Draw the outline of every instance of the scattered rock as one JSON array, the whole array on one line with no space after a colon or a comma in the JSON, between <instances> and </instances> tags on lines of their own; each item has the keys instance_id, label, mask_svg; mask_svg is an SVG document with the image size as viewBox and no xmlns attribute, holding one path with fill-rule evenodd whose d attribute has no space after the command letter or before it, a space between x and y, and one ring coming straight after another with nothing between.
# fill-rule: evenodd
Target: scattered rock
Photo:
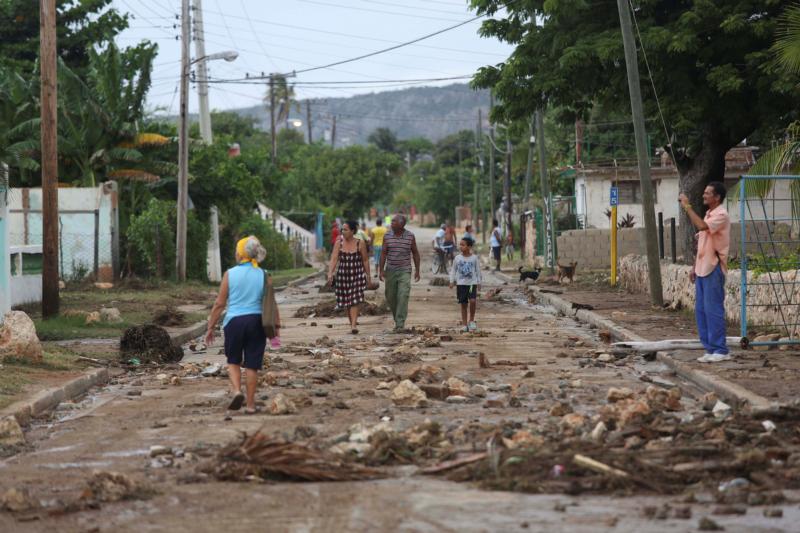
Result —
<instances>
[{"instance_id":1,"label":"scattered rock","mask_svg":"<svg viewBox=\"0 0 800 533\"><path fill-rule=\"evenodd\" d=\"M610 362L614 360L614 357L610 354L606 353L602 353L597 356L597 361L605 363Z\"/></svg>"},{"instance_id":2,"label":"scattered rock","mask_svg":"<svg viewBox=\"0 0 800 533\"><path fill-rule=\"evenodd\" d=\"M659 410L678 411L683 408L680 402L681 392L678 387L673 387L668 390L651 385L646 388L645 395L650 406Z\"/></svg>"},{"instance_id":3,"label":"scattered rock","mask_svg":"<svg viewBox=\"0 0 800 533\"><path fill-rule=\"evenodd\" d=\"M87 483L88 487L80 498L84 500L90 500L100 502L114 502L122 500L139 499L143 499L152 495L153 491L145 485L121 473L108 471L95 471Z\"/></svg>"},{"instance_id":4,"label":"scattered rock","mask_svg":"<svg viewBox=\"0 0 800 533\"><path fill-rule=\"evenodd\" d=\"M596 424L595 428L591 431L591 439L596 442L603 442L603 441L608 430L607 425L601 421Z\"/></svg>"},{"instance_id":5,"label":"scattered rock","mask_svg":"<svg viewBox=\"0 0 800 533\"><path fill-rule=\"evenodd\" d=\"M614 403L622 400L634 398L634 392L630 389L626 387L618 388L613 387L608 390L606 398L609 403Z\"/></svg>"},{"instance_id":6,"label":"scattered rock","mask_svg":"<svg viewBox=\"0 0 800 533\"><path fill-rule=\"evenodd\" d=\"M573 412L573 407L568 403L564 402L560 402L550 407L548 412L550 416L562 417L568 414Z\"/></svg>"},{"instance_id":7,"label":"scattered rock","mask_svg":"<svg viewBox=\"0 0 800 533\"><path fill-rule=\"evenodd\" d=\"M12 512L23 512L38 508L39 507L39 503L31 497L27 490L25 489L20 490L15 488L10 488L0 496L0 508Z\"/></svg>"},{"instance_id":8,"label":"scattered rock","mask_svg":"<svg viewBox=\"0 0 800 533\"><path fill-rule=\"evenodd\" d=\"M384 381L380 381L376 387L376 390L390 390L391 388L391 384L392 383Z\"/></svg>"},{"instance_id":9,"label":"scattered rock","mask_svg":"<svg viewBox=\"0 0 800 533\"><path fill-rule=\"evenodd\" d=\"M394 404L398 406L418 408L427 405L427 398L425 393L416 385L411 381L407 379L400 382L396 388L392 390L391 398Z\"/></svg>"},{"instance_id":10,"label":"scattered rock","mask_svg":"<svg viewBox=\"0 0 800 533\"><path fill-rule=\"evenodd\" d=\"M725 403L718 399L712 410L713 414L718 418L722 418L728 415L732 410L731 406Z\"/></svg>"},{"instance_id":11,"label":"scattered rock","mask_svg":"<svg viewBox=\"0 0 800 533\"><path fill-rule=\"evenodd\" d=\"M269 405L269 412L274 415L282 415L295 413L297 409L293 401L281 393L278 393L271 401Z\"/></svg>"},{"instance_id":12,"label":"scattered rock","mask_svg":"<svg viewBox=\"0 0 800 533\"><path fill-rule=\"evenodd\" d=\"M502 408L506 406L505 400L502 395L490 395L484 403L484 408Z\"/></svg>"},{"instance_id":13,"label":"scattered rock","mask_svg":"<svg viewBox=\"0 0 800 533\"><path fill-rule=\"evenodd\" d=\"M562 428L570 430L574 432L581 428L585 425L586 421L586 417L584 415L577 413L569 413L562 417L560 424Z\"/></svg>"},{"instance_id":14,"label":"scattered rock","mask_svg":"<svg viewBox=\"0 0 800 533\"><path fill-rule=\"evenodd\" d=\"M171 447L167 446L159 445L150 446L149 453L150 457L156 457L164 455L172 455L173 451Z\"/></svg>"},{"instance_id":15,"label":"scattered rock","mask_svg":"<svg viewBox=\"0 0 800 533\"><path fill-rule=\"evenodd\" d=\"M101 317L99 312L95 311L87 314L85 320L85 325L97 324L101 322Z\"/></svg>"},{"instance_id":16,"label":"scattered rock","mask_svg":"<svg viewBox=\"0 0 800 533\"><path fill-rule=\"evenodd\" d=\"M447 379L447 374L445 370L440 367L433 365L429 365L422 365L416 368L410 373L406 379L416 383L441 383Z\"/></svg>"},{"instance_id":17,"label":"scattered rock","mask_svg":"<svg viewBox=\"0 0 800 533\"><path fill-rule=\"evenodd\" d=\"M763 516L764 516L768 518L779 518L783 517L783 510L779 508L768 508L763 510Z\"/></svg>"},{"instance_id":18,"label":"scattered rock","mask_svg":"<svg viewBox=\"0 0 800 533\"><path fill-rule=\"evenodd\" d=\"M447 387L449 395L460 396L465 397L469 395L470 387L469 385L460 379L455 377L451 377L443 384Z\"/></svg>"},{"instance_id":19,"label":"scattered rock","mask_svg":"<svg viewBox=\"0 0 800 533\"><path fill-rule=\"evenodd\" d=\"M99 312L101 322L106 323L117 323L124 322L120 312L118 308L101 308Z\"/></svg>"},{"instance_id":20,"label":"scattered rock","mask_svg":"<svg viewBox=\"0 0 800 533\"><path fill-rule=\"evenodd\" d=\"M724 505L716 507L712 510L712 515L745 515L747 511L745 507L741 506Z\"/></svg>"},{"instance_id":21,"label":"scattered rock","mask_svg":"<svg viewBox=\"0 0 800 533\"><path fill-rule=\"evenodd\" d=\"M482 398L486 397L487 393L487 388L480 384L476 384L469 388L469 395L475 397Z\"/></svg>"},{"instance_id":22,"label":"scattered rock","mask_svg":"<svg viewBox=\"0 0 800 533\"><path fill-rule=\"evenodd\" d=\"M459 395L451 395L446 398L447 403L458 404L464 404L469 402L469 398L465 396Z\"/></svg>"},{"instance_id":23,"label":"scattered rock","mask_svg":"<svg viewBox=\"0 0 800 533\"><path fill-rule=\"evenodd\" d=\"M94 284L95 288L103 290L108 290L113 288L114 287L113 283L105 282L97 282L95 283Z\"/></svg>"},{"instance_id":24,"label":"scattered rock","mask_svg":"<svg viewBox=\"0 0 800 533\"><path fill-rule=\"evenodd\" d=\"M42 347L37 335L34 323L27 314L21 311L10 311L4 315L3 322L0 326L0 361L5 357L12 357L37 361L42 361Z\"/></svg>"},{"instance_id":25,"label":"scattered rock","mask_svg":"<svg viewBox=\"0 0 800 533\"><path fill-rule=\"evenodd\" d=\"M0 447L15 447L24 445L26 441L22 429L14 416L6 416L0 420Z\"/></svg>"},{"instance_id":26,"label":"scattered rock","mask_svg":"<svg viewBox=\"0 0 800 533\"><path fill-rule=\"evenodd\" d=\"M725 529L710 518L704 517L699 520L698 527L699 531L722 531Z\"/></svg>"},{"instance_id":27,"label":"scattered rock","mask_svg":"<svg viewBox=\"0 0 800 533\"><path fill-rule=\"evenodd\" d=\"M425 394L428 398L440 400L445 400L448 396L449 392L448 388L444 385L440 384L433 384L421 383L417 385Z\"/></svg>"},{"instance_id":28,"label":"scattered rock","mask_svg":"<svg viewBox=\"0 0 800 533\"><path fill-rule=\"evenodd\" d=\"M715 392L708 392L702 396L701 401L703 411L711 411L714 407L719 399Z\"/></svg>"}]
</instances>

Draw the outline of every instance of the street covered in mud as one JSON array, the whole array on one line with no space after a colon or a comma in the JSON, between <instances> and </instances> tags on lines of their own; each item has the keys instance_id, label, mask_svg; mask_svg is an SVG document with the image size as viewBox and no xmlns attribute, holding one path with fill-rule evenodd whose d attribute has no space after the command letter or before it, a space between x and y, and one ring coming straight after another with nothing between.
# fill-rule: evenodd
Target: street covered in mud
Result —
<instances>
[{"instance_id":1,"label":"street covered in mud","mask_svg":"<svg viewBox=\"0 0 800 533\"><path fill-rule=\"evenodd\" d=\"M322 531L594 531L605 528L621 531L709 530L744 531L792 531L800 519L797 497L800 480L800 412L791 406L764 413L731 403L690 383L652 357L611 346L611 333L559 313L525 288L488 273L479 304L480 330L461 334L448 287L436 286L430 275L413 285L407 332L394 334L379 291L367 293L375 312L360 319L358 336L350 333L345 317L331 316L331 296L317 277L278 293L278 303L286 316L281 347L267 352L257 394L257 414L226 411L231 398L220 340L207 347L197 338L185 343L181 361L167 362L152 358L131 364L131 353L121 354L108 384L31 422L22 444L0 461L1 529L5 531L215 530Z\"/></svg>"}]
</instances>

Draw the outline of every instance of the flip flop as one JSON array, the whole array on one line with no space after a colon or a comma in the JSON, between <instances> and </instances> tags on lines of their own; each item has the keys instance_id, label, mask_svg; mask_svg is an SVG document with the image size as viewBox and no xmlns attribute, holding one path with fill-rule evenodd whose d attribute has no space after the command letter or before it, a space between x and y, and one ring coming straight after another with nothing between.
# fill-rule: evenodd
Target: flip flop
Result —
<instances>
[{"instance_id":1,"label":"flip flop","mask_svg":"<svg viewBox=\"0 0 800 533\"><path fill-rule=\"evenodd\" d=\"M229 410L235 411L240 409L244 403L245 397L243 393L239 392L234 397L228 407Z\"/></svg>"},{"instance_id":2,"label":"flip flop","mask_svg":"<svg viewBox=\"0 0 800 533\"><path fill-rule=\"evenodd\" d=\"M245 415L252 415L256 414L260 412L260 408L256 407L252 409L248 408L245 409L244 412Z\"/></svg>"}]
</instances>

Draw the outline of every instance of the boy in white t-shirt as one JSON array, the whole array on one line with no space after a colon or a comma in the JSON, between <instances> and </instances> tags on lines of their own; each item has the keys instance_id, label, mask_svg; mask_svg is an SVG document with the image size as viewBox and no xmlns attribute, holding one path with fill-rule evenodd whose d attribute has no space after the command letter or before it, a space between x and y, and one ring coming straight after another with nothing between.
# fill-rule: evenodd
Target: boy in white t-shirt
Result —
<instances>
[{"instance_id":1,"label":"boy in white t-shirt","mask_svg":"<svg viewBox=\"0 0 800 533\"><path fill-rule=\"evenodd\" d=\"M475 320L477 293L480 289L481 279L481 271L478 257L472 251L474 240L468 237L460 239L459 246L460 254L455 257L450 274L450 288L457 287L457 300L461 306L462 326L462 332L477 331L477 326Z\"/></svg>"}]
</instances>

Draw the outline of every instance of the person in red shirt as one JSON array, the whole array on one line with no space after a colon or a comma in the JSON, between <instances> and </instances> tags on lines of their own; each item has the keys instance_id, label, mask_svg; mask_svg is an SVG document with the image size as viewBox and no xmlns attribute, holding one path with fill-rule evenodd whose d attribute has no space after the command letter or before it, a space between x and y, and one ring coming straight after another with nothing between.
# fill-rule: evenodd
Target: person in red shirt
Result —
<instances>
[{"instance_id":1,"label":"person in red shirt","mask_svg":"<svg viewBox=\"0 0 800 533\"><path fill-rule=\"evenodd\" d=\"M678 199L697 231L697 254L692 276L696 289L695 313L700 339L706 352L698 361L708 363L725 361L731 359L726 342L726 331L724 301L725 295L725 280L730 242L730 219L727 211L722 204L726 195L725 185L720 182L711 182L706 187L703 194L703 203L708 208L704 219L694 212L686 195L681 193Z\"/></svg>"},{"instance_id":2,"label":"person in red shirt","mask_svg":"<svg viewBox=\"0 0 800 533\"><path fill-rule=\"evenodd\" d=\"M340 236L340 232L338 220L332 223L331 230L331 244L333 248L338 241Z\"/></svg>"}]
</instances>

